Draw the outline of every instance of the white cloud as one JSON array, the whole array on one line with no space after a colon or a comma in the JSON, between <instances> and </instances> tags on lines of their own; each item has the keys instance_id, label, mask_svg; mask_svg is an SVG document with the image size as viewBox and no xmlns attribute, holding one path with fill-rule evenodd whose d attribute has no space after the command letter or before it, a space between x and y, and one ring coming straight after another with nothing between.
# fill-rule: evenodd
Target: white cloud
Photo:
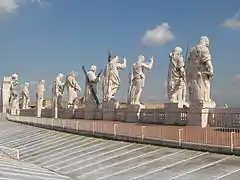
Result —
<instances>
[{"instance_id":1,"label":"white cloud","mask_svg":"<svg viewBox=\"0 0 240 180\"><path fill-rule=\"evenodd\" d=\"M147 30L143 38L142 39L142 43L146 45L163 45L174 39L174 36L168 23L165 22L159 25L155 28L151 30Z\"/></svg>"},{"instance_id":2,"label":"white cloud","mask_svg":"<svg viewBox=\"0 0 240 180\"><path fill-rule=\"evenodd\" d=\"M239 13L240 15L240 10L236 12L234 17L230 18L226 20L221 25L226 28L235 29L240 28L240 20Z\"/></svg>"},{"instance_id":3,"label":"white cloud","mask_svg":"<svg viewBox=\"0 0 240 180\"><path fill-rule=\"evenodd\" d=\"M16 11L23 5L27 2L37 3L38 4L42 7L45 7L43 6L47 3L40 0L0 0L0 12L5 13L12 13Z\"/></svg>"},{"instance_id":4,"label":"white cloud","mask_svg":"<svg viewBox=\"0 0 240 180\"><path fill-rule=\"evenodd\" d=\"M8 13L15 12L19 7L22 2L22 0L0 0L0 11L6 12Z\"/></svg>"}]
</instances>

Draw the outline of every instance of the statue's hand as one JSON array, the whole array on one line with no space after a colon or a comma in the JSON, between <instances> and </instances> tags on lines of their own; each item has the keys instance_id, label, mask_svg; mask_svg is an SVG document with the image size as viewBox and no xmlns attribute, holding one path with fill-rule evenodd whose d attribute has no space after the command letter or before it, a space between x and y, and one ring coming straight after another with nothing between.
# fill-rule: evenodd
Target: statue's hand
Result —
<instances>
[{"instance_id":1,"label":"statue's hand","mask_svg":"<svg viewBox=\"0 0 240 180\"><path fill-rule=\"evenodd\" d=\"M154 57L152 56L151 55L150 59L153 63L154 60Z\"/></svg>"},{"instance_id":2,"label":"statue's hand","mask_svg":"<svg viewBox=\"0 0 240 180\"><path fill-rule=\"evenodd\" d=\"M125 56L123 59L123 63L126 64L127 60Z\"/></svg>"}]
</instances>

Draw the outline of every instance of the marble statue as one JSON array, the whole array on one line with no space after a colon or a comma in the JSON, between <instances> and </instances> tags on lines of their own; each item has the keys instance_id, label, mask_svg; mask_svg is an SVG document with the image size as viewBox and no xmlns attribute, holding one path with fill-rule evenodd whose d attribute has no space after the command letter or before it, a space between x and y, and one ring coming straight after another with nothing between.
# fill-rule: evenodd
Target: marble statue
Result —
<instances>
[{"instance_id":1,"label":"marble statue","mask_svg":"<svg viewBox=\"0 0 240 180\"><path fill-rule=\"evenodd\" d=\"M132 80L131 84L130 97L130 104L135 104L139 105L141 104L140 101L141 94L145 83L145 74L144 70L146 69L150 70L151 69L153 65L154 59L153 57L150 57L150 63L146 63L145 61L145 57L143 55L139 55L138 58L137 62L133 64L132 68L132 72L130 76L131 81Z\"/></svg>"},{"instance_id":2,"label":"marble statue","mask_svg":"<svg viewBox=\"0 0 240 180\"><path fill-rule=\"evenodd\" d=\"M76 79L76 75L75 72L71 72L67 75L65 85L67 89L69 95L68 106L66 107L71 108L76 108L78 100L78 96L77 91L81 91L81 89Z\"/></svg>"},{"instance_id":3,"label":"marble statue","mask_svg":"<svg viewBox=\"0 0 240 180\"><path fill-rule=\"evenodd\" d=\"M89 79L89 80L90 81L88 84L87 79L85 83L85 87L84 96L85 102L89 102L95 104L93 95L92 95L89 85L89 83L90 83L91 83L92 87L94 88L96 93L97 93L97 84L100 80L100 77L97 77L96 73L97 69L98 68L94 65L92 65L90 69L87 73L87 75Z\"/></svg>"},{"instance_id":4,"label":"marble statue","mask_svg":"<svg viewBox=\"0 0 240 180\"><path fill-rule=\"evenodd\" d=\"M13 114L14 112L14 114L18 113L14 111L16 110L17 111L20 109L19 104L20 106L19 99L18 84L19 81L18 76L17 74L13 74L11 77L10 84L10 93L9 104L10 110L14 110Z\"/></svg>"},{"instance_id":5,"label":"marble statue","mask_svg":"<svg viewBox=\"0 0 240 180\"><path fill-rule=\"evenodd\" d=\"M38 85L37 90L36 96L37 102L36 106L37 108L37 117L41 117L41 112L43 108L43 104L45 89L45 80L40 80Z\"/></svg>"},{"instance_id":6,"label":"marble statue","mask_svg":"<svg viewBox=\"0 0 240 180\"><path fill-rule=\"evenodd\" d=\"M185 77L186 73L185 72L185 68L183 56L183 51L181 47L177 47L170 53L169 57L170 59L169 64L168 75L167 88L168 92L168 96L170 103L176 103L185 102L186 98L186 81Z\"/></svg>"},{"instance_id":7,"label":"marble statue","mask_svg":"<svg viewBox=\"0 0 240 180\"><path fill-rule=\"evenodd\" d=\"M207 108L212 108L216 107L216 103L211 99L210 94L211 90L210 89L211 84L211 80L214 74L214 69L212 63L212 59L209 47L209 41L208 37L204 36L202 36L196 46L192 48L192 49L189 56L186 68L187 75L188 89L189 93L188 100L190 104L193 104L203 106Z\"/></svg>"},{"instance_id":8,"label":"marble statue","mask_svg":"<svg viewBox=\"0 0 240 180\"><path fill-rule=\"evenodd\" d=\"M53 97L53 107L57 107L60 108L62 107L61 102L62 104L62 98L64 90L65 83L64 76L62 73L59 73L55 80L54 79L52 91Z\"/></svg>"},{"instance_id":9,"label":"marble statue","mask_svg":"<svg viewBox=\"0 0 240 180\"><path fill-rule=\"evenodd\" d=\"M22 109L28 109L28 107L30 100L29 84L29 83L26 82L24 85L23 89L22 90Z\"/></svg>"},{"instance_id":10,"label":"marble statue","mask_svg":"<svg viewBox=\"0 0 240 180\"><path fill-rule=\"evenodd\" d=\"M105 101L107 102L112 99L115 99L115 96L120 87L120 82L119 69L125 69L126 67L126 58L124 58L122 63L119 62L119 57L117 56L112 56L109 63L107 65L104 70L102 82L103 96L103 101Z\"/></svg>"}]
</instances>

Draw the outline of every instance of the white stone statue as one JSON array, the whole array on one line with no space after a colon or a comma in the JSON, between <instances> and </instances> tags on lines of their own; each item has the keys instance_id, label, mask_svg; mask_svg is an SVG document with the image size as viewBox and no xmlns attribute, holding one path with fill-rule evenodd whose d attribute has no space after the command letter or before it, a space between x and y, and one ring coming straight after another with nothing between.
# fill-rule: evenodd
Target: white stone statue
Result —
<instances>
[{"instance_id":1,"label":"white stone statue","mask_svg":"<svg viewBox=\"0 0 240 180\"><path fill-rule=\"evenodd\" d=\"M85 86L84 96L85 102L95 103L94 100L94 98L92 94L89 86L91 85L94 89L94 90L97 94L97 83L101 80L99 79L101 78L96 76L97 67L94 65L92 65L90 69L87 73L87 77L88 76L90 82L88 83L86 79Z\"/></svg>"},{"instance_id":2,"label":"white stone statue","mask_svg":"<svg viewBox=\"0 0 240 180\"><path fill-rule=\"evenodd\" d=\"M65 86L66 86L69 96L68 104L68 108L74 107L72 108L77 108L78 96L77 91L81 91L81 89L76 79L76 75L74 71L70 72L66 78Z\"/></svg>"},{"instance_id":3,"label":"white stone statue","mask_svg":"<svg viewBox=\"0 0 240 180\"><path fill-rule=\"evenodd\" d=\"M62 104L62 98L64 90L65 83L64 76L62 73L59 73L55 80L54 79L52 91L53 99L53 107L57 107L60 108L62 107L61 102Z\"/></svg>"},{"instance_id":4,"label":"white stone statue","mask_svg":"<svg viewBox=\"0 0 240 180\"><path fill-rule=\"evenodd\" d=\"M154 59L153 57L150 57L150 63L146 63L145 61L145 57L143 55L139 55L138 58L137 62L133 64L132 71L132 77L130 77L132 80L132 86L130 92L130 104L135 104L140 105L140 98L145 82L145 74L144 70L146 69L150 70L151 69L153 65Z\"/></svg>"},{"instance_id":5,"label":"white stone statue","mask_svg":"<svg viewBox=\"0 0 240 180\"><path fill-rule=\"evenodd\" d=\"M123 63L121 63L119 62L119 58L118 56L115 56L111 57L110 61L107 65L104 70L102 83L103 95L103 101L105 101L107 102L112 99L115 99L115 95L119 89L120 87L120 82L119 69L125 69L126 67L126 58L123 59Z\"/></svg>"},{"instance_id":6,"label":"white stone statue","mask_svg":"<svg viewBox=\"0 0 240 180\"><path fill-rule=\"evenodd\" d=\"M210 90L211 80L214 74L214 71L212 63L212 59L209 47L209 41L208 37L204 36L202 36L199 41L197 45L191 50L188 61L186 69L187 75L188 88L189 92L188 100L190 104L204 106L205 107L212 108L216 107L216 103L210 99Z\"/></svg>"},{"instance_id":7,"label":"white stone statue","mask_svg":"<svg viewBox=\"0 0 240 180\"><path fill-rule=\"evenodd\" d=\"M29 84L29 83L26 82L24 85L23 89L22 90L22 109L28 109L28 107L30 100Z\"/></svg>"},{"instance_id":8,"label":"white stone statue","mask_svg":"<svg viewBox=\"0 0 240 180\"><path fill-rule=\"evenodd\" d=\"M18 82L18 76L17 74L13 74L11 77L10 86L10 93L9 104L10 110L11 110L15 111L13 112L14 114L18 113L16 111L18 111L20 109L19 104L20 106L19 102L19 98L18 85L19 80Z\"/></svg>"},{"instance_id":9,"label":"white stone statue","mask_svg":"<svg viewBox=\"0 0 240 180\"><path fill-rule=\"evenodd\" d=\"M36 97L37 101L36 105L37 109L37 117L41 117L41 112L43 108L43 104L45 89L45 80L40 80L37 88Z\"/></svg>"},{"instance_id":10,"label":"white stone statue","mask_svg":"<svg viewBox=\"0 0 240 180\"><path fill-rule=\"evenodd\" d=\"M185 74L186 76L185 69L184 60L182 55L183 51L181 47L177 47L170 53L169 58L170 58L168 74L168 82L167 86L168 94L169 101L172 103L176 103L185 102L186 98L186 79Z\"/></svg>"},{"instance_id":11,"label":"white stone statue","mask_svg":"<svg viewBox=\"0 0 240 180\"><path fill-rule=\"evenodd\" d=\"M10 96L11 80L13 78L6 76L3 77L3 82L1 88L1 104L0 102L2 112L3 114L7 114L9 107Z\"/></svg>"}]
</instances>

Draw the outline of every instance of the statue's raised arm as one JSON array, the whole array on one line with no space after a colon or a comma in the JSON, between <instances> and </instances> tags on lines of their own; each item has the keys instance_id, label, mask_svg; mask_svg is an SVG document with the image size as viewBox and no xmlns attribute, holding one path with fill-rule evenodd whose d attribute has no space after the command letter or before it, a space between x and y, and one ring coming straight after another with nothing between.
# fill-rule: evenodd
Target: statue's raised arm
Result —
<instances>
[{"instance_id":1,"label":"statue's raised arm","mask_svg":"<svg viewBox=\"0 0 240 180\"><path fill-rule=\"evenodd\" d=\"M143 62L142 65L143 67L149 70L151 70L153 66L154 61L154 57L152 55L152 58L151 56L149 60L151 61L149 63Z\"/></svg>"},{"instance_id":2,"label":"statue's raised arm","mask_svg":"<svg viewBox=\"0 0 240 180\"><path fill-rule=\"evenodd\" d=\"M145 76L144 69L148 69L150 70L152 68L154 60L152 56L150 59L150 63L146 63L145 58L143 55L139 55L138 58L137 62L133 64L132 69L132 86L130 94L130 104L134 104L141 105L140 101L140 97L145 83Z\"/></svg>"},{"instance_id":3,"label":"statue's raised arm","mask_svg":"<svg viewBox=\"0 0 240 180\"><path fill-rule=\"evenodd\" d=\"M126 62L127 62L126 58L124 58L122 63L119 62L119 57L117 56L112 56L110 59L110 61L105 68L103 75L103 80L102 84L103 92L103 99L104 101L108 101L115 98L115 94L116 94L120 87L120 80L119 69L125 69L126 67Z\"/></svg>"},{"instance_id":4,"label":"statue's raised arm","mask_svg":"<svg viewBox=\"0 0 240 180\"><path fill-rule=\"evenodd\" d=\"M118 62L118 59L120 58L116 57L116 62L117 60L116 67L119 69L125 69L126 68L126 64L127 60L125 56L123 59L123 62L122 63Z\"/></svg>"}]
</instances>

